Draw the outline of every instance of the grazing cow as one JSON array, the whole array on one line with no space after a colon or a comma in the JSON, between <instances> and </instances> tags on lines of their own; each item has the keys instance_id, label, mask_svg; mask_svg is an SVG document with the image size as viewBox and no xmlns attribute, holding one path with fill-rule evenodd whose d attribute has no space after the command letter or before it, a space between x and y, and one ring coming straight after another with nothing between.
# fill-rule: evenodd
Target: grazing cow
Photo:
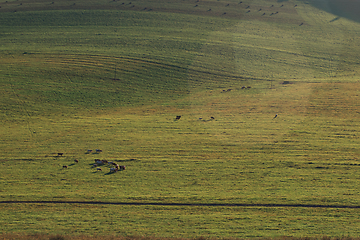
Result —
<instances>
[{"instance_id":1,"label":"grazing cow","mask_svg":"<svg viewBox=\"0 0 360 240\"><path fill-rule=\"evenodd\" d=\"M96 153L99 153L103 151L99 149L96 149Z\"/></svg>"},{"instance_id":2,"label":"grazing cow","mask_svg":"<svg viewBox=\"0 0 360 240\"><path fill-rule=\"evenodd\" d=\"M90 153L93 151L90 149L88 149L87 152Z\"/></svg>"},{"instance_id":3,"label":"grazing cow","mask_svg":"<svg viewBox=\"0 0 360 240\"><path fill-rule=\"evenodd\" d=\"M293 6L296 7L297 7L297 5Z\"/></svg>"},{"instance_id":4,"label":"grazing cow","mask_svg":"<svg viewBox=\"0 0 360 240\"><path fill-rule=\"evenodd\" d=\"M216 118L212 117L210 118L213 120Z\"/></svg>"},{"instance_id":5,"label":"grazing cow","mask_svg":"<svg viewBox=\"0 0 360 240\"><path fill-rule=\"evenodd\" d=\"M273 117L275 118L279 115L277 114Z\"/></svg>"},{"instance_id":6,"label":"grazing cow","mask_svg":"<svg viewBox=\"0 0 360 240\"><path fill-rule=\"evenodd\" d=\"M110 168L110 172L117 172L119 170L116 168Z\"/></svg>"},{"instance_id":7,"label":"grazing cow","mask_svg":"<svg viewBox=\"0 0 360 240\"><path fill-rule=\"evenodd\" d=\"M58 156L63 156L63 153L58 153Z\"/></svg>"},{"instance_id":8,"label":"grazing cow","mask_svg":"<svg viewBox=\"0 0 360 240\"><path fill-rule=\"evenodd\" d=\"M69 167L67 165L63 165L63 170L65 167L65 169Z\"/></svg>"},{"instance_id":9,"label":"grazing cow","mask_svg":"<svg viewBox=\"0 0 360 240\"><path fill-rule=\"evenodd\" d=\"M247 89L250 89L251 87L252 86L248 86Z\"/></svg>"},{"instance_id":10,"label":"grazing cow","mask_svg":"<svg viewBox=\"0 0 360 240\"><path fill-rule=\"evenodd\" d=\"M95 163L99 165L107 164L109 162L106 160L95 159Z\"/></svg>"},{"instance_id":11,"label":"grazing cow","mask_svg":"<svg viewBox=\"0 0 360 240\"><path fill-rule=\"evenodd\" d=\"M250 8L250 6L247 6L246 9Z\"/></svg>"},{"instance_id":12,"label":"grazing cow","mask_svg":"<svg viewBox=\"0 0 360 240\"><path fill-rule=\"evenodd\" d=\"M285 6L283 5L279 6L281 7Z\"/></svg>"},{"instance_id":13,"label":"grazing cow","mask_svg":"<svg viewBox=\"0 0 360 240\"><path fill-rule=\"evenodd\" d=\"M243 1L239 2L239 4L243 3L241 2Z\"/></svg>"},{"instance_id":14,"label":"grazing cow","mask_svg":"<svg viewBox=\"0 0 360 240\"><path fill-rule=\"evenodd\" d=\"M251 11L249 10L246 12L249 13Z\"/></svg>"},{"instance_id":15,"label":"grazing cow","mask_svg":"<svg viewBox=\"0 0 360 240\"><path fill-rule=\"evenodd\" d=\"M241 89L246 89L246 86L242 86Z\"/></svg>"},{"instance_id":16,"label":"grazing cow","mask_svg":"<svg viewBox=\"0 0 360 240\"><path fill-rule=\"evenodd\" d=\"M76 163L80 162L76 159L73 161Z\"/></svg>"},{"instance_id":17,"label":"grazing cow","mask_svg":"<svg viewBox=\"0 0 360 240\"><path fill-rule=\"evenodd\" d=\"M97 168L97 171L102 171L102 169L101 168Z\"/></svg>"},{"instance_id":18,"label":"grazing cow","mask_svg":"<svg viewBox=\"0 0 360 240\"><path fill-rule=\"evenodd\" d=\"M302 23L298 26L302 26L304 24Z\"/></svg>"},{"instance_id":19,"label":"grazing cow","mask_svg":"<svg viewBox=\"0 0 360 240\"><path fill-rule=\"evenodd\" d=\"M120 166L120 170L125 170L126 167L124 166Z\"/></svg>"},{"instance_id":20,"label":"grazing cow","mask_svg":"<svg viewBox=\"0 0 360 240\"><path fill-rule=\"evenodd\" d=\"M97 167L97 164L93 164L93 167Z\"/></svg>"},{"instance_id":21,"label":"grazing cow","mask_svg":"<svg viewBox=\"0 0 360 240\"><path fill-rule=\"evenodd\" d=\"M176 115L176 120L179 120L181 117L181 115L177 116Z\"/></svg>"},{"instance_id":22,"label":"grazing cow","mask_svg":"<svg viewBox=\"0 0 360 240\"><path fill-rule=\"evenodd\" d=\"M265 15L265 13L261 14L264 15Z\"/></svg>"}]
</instances>

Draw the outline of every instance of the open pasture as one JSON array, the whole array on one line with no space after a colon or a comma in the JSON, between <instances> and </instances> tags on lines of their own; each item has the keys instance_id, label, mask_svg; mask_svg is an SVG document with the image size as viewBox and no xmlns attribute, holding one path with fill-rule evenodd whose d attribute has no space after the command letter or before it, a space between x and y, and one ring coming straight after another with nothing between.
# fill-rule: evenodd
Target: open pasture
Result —
<instances>
[{"instance_id":1,"label":"open pasture","mask_svg":"<svg viewBox=\"0 0 360 240\"><path fill-rule=\"evenodd\" d=\"M16 231L20 228L35 235L47 232L55 234L71 233L76 236L87 236L90 232L95 234L94 239L118 239L112 236L123 236L130 240L134 236L147 236L163 238L179 238L188 239L189 236L207 238L212 237L237 239L233 236L247 236L247 238L257 238L265 236L275 238L279 236L300 236L299 232L304 232L316 239L320 239L324 236L344 236L343 238L350 239L347 234L356 231L358 220L355 216L353 209L312 209L311 214L307 209L297 208L293 209L250 207L245 208L239 207L210 207L142 206L116 206L60 204L54 206L45 204L36 205L32 204L9 204L6 209L2 209L4 221L11 222L3 228L8 232ZM338 222L338 228L330 228L329 222ZM78 239L75 237L69 237L64 239ZM290 237L284 237L281 239L294 239ZM79 239L93 239L84 237ZM14 217L17 221L13 221Z\"/></svg>"},{"instance_id":2,"label":"open pasture","mask_svg":"<svg viewBox=\"0 0 360 240\"><path fill-rule=\"evenodd\" d=\"M0 192L1 224L0 233L35 233L172 237L246 238L290 236L359 236L359 116L359 24L325 12L299 1L227 1L135 1L131 3L118 1L79 1L8 1L0 7L0 70L1 82L0 95L1 147ZM126 170L110 173L108 165L94 167L94 159L104 159L126 166ZM73 201L84 202L126 203L131 205L68 204ZM43 203L4 203L10 201L48 201ZM171 203L196 205L166 206ZM282 204L282 207L265 207L272 204ZM231 204L226 206L211 206L207 204ZM242 203L249 207L231 206ZM302 205L319 206L307 208Z\"/></svg>"}]
</instances>

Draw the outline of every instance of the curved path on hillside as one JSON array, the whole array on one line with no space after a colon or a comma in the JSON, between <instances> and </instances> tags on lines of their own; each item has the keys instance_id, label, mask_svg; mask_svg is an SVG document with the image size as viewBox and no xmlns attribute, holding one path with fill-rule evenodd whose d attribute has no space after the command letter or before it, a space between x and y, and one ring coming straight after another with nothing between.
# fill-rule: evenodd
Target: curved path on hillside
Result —
<instances>
[{"instance_id":1,"label":"curved path on hillside","mask_svg":"<svg viewBox=\"0 0 360 240\"><path fill-rule=\"evenodd\" d=\"M360 205L343 205L309 204L267 204L245 203L234 204L228 203L230 204L222 203L172 203L150 202L142 202L144 203L138 202L112 202L90 201L18 201L0 201L0 204L69 204L104 205L127 205L132 206L130 205L137 206L179 206L216 207L255 207L274 208L285 207L308 208L341 208L356 209L360 208Z\"/></svg>"}]
</instances>

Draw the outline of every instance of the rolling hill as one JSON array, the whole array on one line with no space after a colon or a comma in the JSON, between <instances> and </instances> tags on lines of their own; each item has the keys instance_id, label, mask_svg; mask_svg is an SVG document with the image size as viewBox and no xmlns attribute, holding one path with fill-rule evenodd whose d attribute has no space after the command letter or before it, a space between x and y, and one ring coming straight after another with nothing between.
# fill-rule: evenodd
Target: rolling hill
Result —
<instances>
[{"instance_id":1,"label":"rolling hill","mask_svg":"<svg viewBox=\"0 0 360 240\"><path fill-rule=\"evenodd\" d=\"M345 7L338 13L333 11L334 2L255 0L251 1L193 0L108 1L58 0L50 1L16 0L0 3L0 68L1 86L0 90L1 148L0 193L1 221L9 223L0 228L0 233L91 235L170 237L240 238L345 236L354 237L359 235L358 222L360 199L358 188L359 153L359 74L359 23L344 15ZM126 170L112 173L109 165L93 166L95 158L126 166Z\"/></svg>"}]
</instances>

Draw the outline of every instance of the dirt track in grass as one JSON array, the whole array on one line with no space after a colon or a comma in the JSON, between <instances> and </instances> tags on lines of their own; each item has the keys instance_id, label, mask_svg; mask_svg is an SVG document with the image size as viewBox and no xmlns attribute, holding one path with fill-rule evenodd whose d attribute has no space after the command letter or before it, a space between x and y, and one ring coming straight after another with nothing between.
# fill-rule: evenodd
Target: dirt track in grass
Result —
<instances>
[{"instance_id":1,"label":"dirt track in grass","mask_svg":"<svg viewBox=\"0 0 360 240\"><path fill-rule=\"evenodd\" d=\"M192 207L190 206L205 207L252 207L275 208L282 208L280 207L287 208L324 208L355 209L360 208L360 205L343 205L309 204L267 204L245 203L228 203L230 204L222 203L172 203L150 202L145 203L137 202L112 202L90 201L19 201L13 200L15 201L0 201L0 204L73 204L96 205L117 205L150 206L187 206Z\"/></svg>"}]
</instances>

